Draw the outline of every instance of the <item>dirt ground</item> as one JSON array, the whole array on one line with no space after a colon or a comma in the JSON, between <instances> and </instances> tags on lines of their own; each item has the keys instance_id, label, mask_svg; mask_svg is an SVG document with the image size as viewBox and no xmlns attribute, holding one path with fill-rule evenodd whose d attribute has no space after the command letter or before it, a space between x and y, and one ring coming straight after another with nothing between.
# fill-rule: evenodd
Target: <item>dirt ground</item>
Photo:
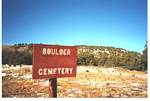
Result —
<instances>
[{"instance_id":1,"label":"dirt ground","mask_svg":"<svg viewBox=\"0 0 150 101\"><path fill-rule=\"evenodd\" d=\"M147 98L148 94L147 93L147 74L146 72L136 71L131 71L120 67L106 68L102 67L86 66L78 66L77 69L77 73L76 77L60 78L57 79L57 97L62 98L70 98L68 97L77 98ZM9 97L13 98L17 97L22 98L26 97L29 98L36 98L38 97L45 98L49 97L49 91L48 89L49 81L45 79L41 80L33 80L32 77L32 66L25 66L27 65L20 67L9 67L3 66L2 69L2 97Z\"/></svg>"}]
</instances>

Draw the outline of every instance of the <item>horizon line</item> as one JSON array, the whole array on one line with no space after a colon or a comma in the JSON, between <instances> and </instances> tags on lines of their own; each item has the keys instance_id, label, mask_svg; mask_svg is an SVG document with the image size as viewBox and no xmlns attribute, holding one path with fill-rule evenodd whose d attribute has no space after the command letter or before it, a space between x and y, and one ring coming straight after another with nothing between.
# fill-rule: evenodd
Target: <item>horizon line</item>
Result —
<instances>
[{"instance_id":1,"label":"horizon line","mask_svg":"<svg viewBox=\"0 0 150 101\"><path fill-rule=\"evenodd\" d=\"M60 45L65 46L93 46L97 47L95 46L102 47L107 47L111 48L112 46L112 48L121 49L132 52L136 52L142 54L143 50L142 52L131 50L126 48L118 47L107 45L96 45L82 44L77 44L79 45L75 44L73 45L67 44L69 45L63 44L52 44L38 43L2 43L2 47L4 45L9 45L22 44L28 44L26 45L33 44L37 44L50 45L58 45L62 46Z\"/></svg>"}]
</instances>

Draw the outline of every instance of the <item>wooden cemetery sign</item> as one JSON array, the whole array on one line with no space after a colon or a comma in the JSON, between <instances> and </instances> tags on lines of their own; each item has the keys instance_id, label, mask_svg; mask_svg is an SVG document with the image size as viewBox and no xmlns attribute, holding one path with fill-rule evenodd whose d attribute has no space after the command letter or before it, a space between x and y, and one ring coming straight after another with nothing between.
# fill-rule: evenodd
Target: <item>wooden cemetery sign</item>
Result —
<instances>
[{"instance_id":1,"label":"wooden cemetery sign","mask_svg":"<svg viewBox=\"0 0 150 101\"><path fill-rule=\"evenodd\" d=\"M76 68L77 54L77 50L76 46L66 46L52 45L34 44L33 47L33 61L32 74L32 78L35 79L40 79L53 78L70 77L75 77L76 75Z\"/></svg>"},{"instance_id":2,"label":"wooden cemetery sign","mask_svg":"<svg viewBox=\"0 0 150 101\"><path fill-rule=\"evenodd\" d=\"M34 44L33 47L33 57L32 78L35 79L48 79L49 77L49 97L57 97L57 78L66 77L74 77L76 76L76 72L77 52L77 48L74 46L64 46L54 45L50 45Z\"/></svg>"}]
</instances>

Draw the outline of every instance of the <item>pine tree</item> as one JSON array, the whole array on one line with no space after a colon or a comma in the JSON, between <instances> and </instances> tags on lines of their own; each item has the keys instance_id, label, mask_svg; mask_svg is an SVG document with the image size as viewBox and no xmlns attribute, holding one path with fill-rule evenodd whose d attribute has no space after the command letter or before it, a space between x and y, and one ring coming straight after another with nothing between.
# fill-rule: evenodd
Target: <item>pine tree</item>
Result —
<instances>
[{"instance_id":1,"label":"pine tree","mask_svg":"<svg viewBox=\"0 0 150 101\"><path fill-rule=\"evenodd\" d=\"M143 70L147 70L147 42L145 45L145 48L142 55L141 60L141 64L143 68Z\"/></svg>"}]
</instances>

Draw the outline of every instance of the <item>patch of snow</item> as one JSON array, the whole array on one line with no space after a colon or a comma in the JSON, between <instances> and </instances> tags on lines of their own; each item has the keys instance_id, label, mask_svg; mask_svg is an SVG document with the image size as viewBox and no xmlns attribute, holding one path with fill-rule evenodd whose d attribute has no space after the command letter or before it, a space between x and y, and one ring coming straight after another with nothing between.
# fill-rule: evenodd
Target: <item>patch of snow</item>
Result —
<instances>
[{"instance_id":1,"label":"patch of snow","mask_svg":"<svg viewBox=\"0 0 150 101\"><path fill-rule=\"evenodd\" d=\"M144 76L136 76L134 77L141 78L147 78Z\"/></svg>"},{"instance_id":2,"label":"patch of snow","mask_svg":"<svg viewBox=\"0 0 150 101\"><path fill-rule=\"evenodd\" d=\"M32 78L32 74L28 74L28 75L21 76L22 78L27 79L28 79L28 80Z\"/></svg>"},{"instance_id":3,"label":"patch of snow","mask_svg":"<svg viewBox=\"0 0 150 101\"><path fill-rule=\"evenodd\" d=\"M42 80L44 81L40 81L40 84L45 86L49 86L49 80Z\"/></svg>"},{"instance_id":4,"label":"patch of snow","mask_svg":"<svg viewBox=\"0 0 150 101\"><path fill-rule=\"evenodd\" d=\"M74 95L73 94L69 94L68 97L74 97Z\"/></svg>"},{"instance_id":5,"label":"patch of snow","mask_svg":"<svg viewBox=\"0 0 150 101\"><path fill-rule=\"evenodd\" d=\"M6 73L2 73L2 76L6 76Z\"/></svg>"},{"instance_id":6,"label":"patch of snow","mask_svg":"<svg viewBox=\"0 0 150 101\"><path fill-rule=\"evenodd\" d=\"M67 81L70 83L76 83L78 81Z\"/></svg>"},{"instance_id":7,"label":"patch of snow","mask_svg":"<svg viewBox=\"0 0 150 101\"><path fill-rule=\"evenodd\" d=\"M133 83L132 86L139 86L139 84L137 83Z\"/></svg>"}]
</instances>

